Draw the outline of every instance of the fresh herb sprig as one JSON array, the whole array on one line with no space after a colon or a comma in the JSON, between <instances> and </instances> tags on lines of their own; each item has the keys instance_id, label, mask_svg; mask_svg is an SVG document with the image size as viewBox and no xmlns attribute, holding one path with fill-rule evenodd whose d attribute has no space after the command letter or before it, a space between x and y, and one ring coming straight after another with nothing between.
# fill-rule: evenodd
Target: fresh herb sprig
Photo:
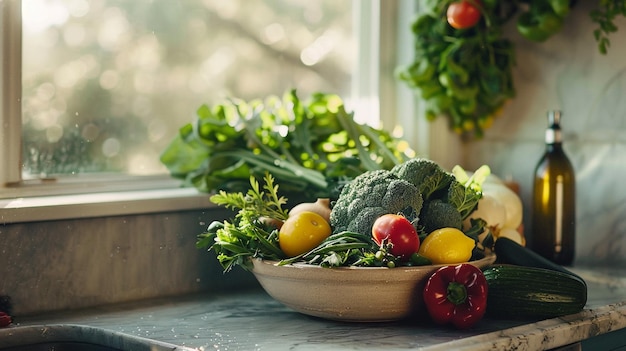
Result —
<instances>
[{"instance_id":1,"label":"fresh herb sprig","mask_svg":"<svg viewBox=\"0 0 626 351\"><path fill-rule=\"evenodd\" d=\"M229 209L240 210L238 217L242 217L250 219L257 219L263 217L285 221L288 216L288 210L282 207L287 204L287 198L278 195L279 186L275 182L274 177L267 172L264 177L264 182L262 189L259 183L254 177L250 177L250 188L245 195L241 192L235 193L228 193L222 190L210 197L210 201L218 205L224 206Z\"/></svg>"},{"instance_id":2,"label":"fresh herb sprig","mask_svg":"<svg viewBox=\"0 0 626 351\"><path fill-rule=\"evenodd\" d=\"M196 247L201 248L207 248L216 252L218 260L226 273L236 266L240 266L245 269L251 269L251 263L250 258L259 258L271 260L279 260L285 257L278 243L278 229L271 224L271 220L284 221L288 216L288 210L284 207L287 203L287 198L278 195L278 187L272 175L266 173L264 177L264 185L261 187L258 181L253 177L249 178L250 188L245 194L241 192L230 193L222 191L210 197L211 202L238 211L232 221L214 222L210 224L206 232L199 235Z\"/></svg>"}]
</instances>

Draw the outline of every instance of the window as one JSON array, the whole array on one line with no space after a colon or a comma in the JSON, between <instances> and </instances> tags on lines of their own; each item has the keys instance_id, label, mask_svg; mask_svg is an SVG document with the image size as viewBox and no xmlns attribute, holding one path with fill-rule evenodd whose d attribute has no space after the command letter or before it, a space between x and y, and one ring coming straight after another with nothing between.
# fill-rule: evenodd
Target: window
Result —
<instances>
[{"instance_id":1,"label":"window","mask_svg":"<svg viewBox=\"0 0 626 351\"><path fill-rule=\"evenodd\" d=\"M4 197L41 194L83 192L101 189L93 184L105 184L102 189L113 189L113 184L122 184L121 190L177 183L170 180L158 157L180 126L191 120L196 109L203 103L215 103L228 96L252 99L296 88L302 98L318 90L343 95L353 111L369 111L367 118L376 121L380 116L370 111L387 110L386 116L396 116L398 107L393 89L393 70L397 62L396 35L401 25L408 31L414 1L269 0L252 2L242 0L140 1L118 0L8 0L0 3L2 18L0 48L3 59L1 97L3 129L0 154L2 183L15 185L3 189ZM381 52L381 41L390 51Z\"/></svg>"},{"instance_id":2,"label":"window","mask_svg":"<svg viewBox=\"0 0 626 351\"><path fill-rule=\"evenodd\" d=\"M273 93L280 94L289 87L296 87L303 95L319 90L349 94L354 54L350 1L327 1L280 0L249 2L245 1L175 1L167 0L145 1L111 0L102 1L72 0L30 0L22 2L23 55L22 59L23 177L100 172L117 172L131 174L152 174L165 172L159 161L159 153L201 104L215 102L228 96L252 99Z\"/></svg>"}]
</instances>

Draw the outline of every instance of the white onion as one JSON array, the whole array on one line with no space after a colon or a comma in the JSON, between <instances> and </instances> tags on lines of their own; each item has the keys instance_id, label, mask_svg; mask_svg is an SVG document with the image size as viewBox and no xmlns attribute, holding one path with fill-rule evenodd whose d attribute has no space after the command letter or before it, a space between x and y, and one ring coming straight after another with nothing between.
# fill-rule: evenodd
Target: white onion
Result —
<instances>
[{"instance_id":1,"label":"white onion","mask_svg":"<svg viewBox=\"0 0 626 351\"><path fill-rule=\"evenodd\" d=\"M493 230L503 228L506 220L506 207L494 196L483 192L483 197L479 200L477 208L464 222L464 228L470 228L470 219L480 218L486 221L488 227L489 227Z\"/></svg>"},{"instance_id":2,"label":"white onion","mask_svg":"<svg viewBox=\"0 0 626 351\"><path fill-rule=\"evenodd\" d=\"M483 196L491 196L495 198L504 206L505 210L506 218L502 226L506 228L517 228L521 225L523 217L523 206L520 197L512 190L506 186L493 183L485 183L483 186Z\"/></svg>"}]
</instances>

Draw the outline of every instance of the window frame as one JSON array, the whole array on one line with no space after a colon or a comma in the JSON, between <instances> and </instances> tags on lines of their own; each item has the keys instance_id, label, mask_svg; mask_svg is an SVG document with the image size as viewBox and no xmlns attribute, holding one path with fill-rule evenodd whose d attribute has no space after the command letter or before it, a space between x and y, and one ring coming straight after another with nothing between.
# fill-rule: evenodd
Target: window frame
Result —
<instances>
[{"instance_id":1,"label":"window frame","mask_svg":"<svg viewBox=\"0 0 626 351\"><path fill-rule=\"evenodd\" d=\"M21 42L21 2L13 0L0 2L0 48L3 62L0 72L1 83L0 90L1 121L3 127L0 131L0 162L3 166L0 170L0 184L10 184L19 182L21 178L20 172L21 154L21 56L22 47Z\"/></svg>"},{"instance_id":2,"label":"window frame","mask_svg":"<svg viewBox=\"0 0 626 351\"><path fill-rule=\"evenodd\" d=\"M53 179L23 180L21 176L21 91L21 60L22 54L21 31L21 0L0 0L0 54L2 58L0 94L0 117L3 127L0 131L0 187L0 221L6 223L15 222L130 214L199 209L210 207L206 194L201 194L193 189L180 188L181 182L168 176L81 175L72 177ZM398 45L399 42L409 43L413 40L405 33L410 31L410 23L417 9L417 0L373 1L352 0L358 59L354 69L351 99L365 105L369 112L376 111L383 126L407 125L412 127L404 131L405 137L419 154L428 154L427 136L430 127L419 117L416 95L395 79L394 71L398 64L409 62L412 56L412 45Z\"/></svg>"}]
</instances>

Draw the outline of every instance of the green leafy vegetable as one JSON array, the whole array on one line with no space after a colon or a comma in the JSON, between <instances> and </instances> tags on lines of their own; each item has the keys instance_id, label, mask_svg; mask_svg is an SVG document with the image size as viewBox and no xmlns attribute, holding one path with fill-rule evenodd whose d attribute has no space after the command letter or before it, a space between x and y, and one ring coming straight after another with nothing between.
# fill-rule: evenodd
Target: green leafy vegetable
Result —
<instances>
[{"instance_id":1,"label":"green leafy vegetable","mask_svg":"<svg viewBox=\"0 0 626 351\"><path fill-rule=\"evenodd\" d=\"M438 116L447 116L450 128L460 134L468 134L480 137L506 101L515 95L512 82L512 68L515 63L513 46L510 40L502 38L500 25L504 18L499 16L495 5L485 2L483 9L486 20L468 29L457 30L450 26L446 19L447 1L431 1L428 10L416 19L412 26L415 42L415 59L410 65L398 68L398 78L417 90L426 103L426 116L430 121Z\"/></svg>"},{"instance_id":2,"label":"green leafy vegetable","mask_svg":"<svg viewBox=\"0 0 626 351\"><path fill-rule=\"evenodd\" d=\"M198 109L196 120L182 127L179 133L161 155L161 161L169 170L172 176L182 179L188 184L206 192L218 190L245 192L249 188L248 179L251 174L259 181L267 171L271 173L286 193L296 193L306 199L325 197L335 198L343 184L366 171L378 169L389 169L408 158L411 152L407 143L391 136L388 132L355 122L352 113L347 112L340 97L332 94L314 94L308 102L301 101L294 91L288 91L282 98L271 96L263 100L245 101L234 99L212 106L203 105Z\"/></svg>"},{"instance_id":3,"label":"green leafy vegetable","mask_svg":"<svg viewBox=\"0 0 626 351\"><path fill-rule=\"evenodd\" d=\"M283 221L288 217L288 212L284 207L287 202L287 198L278 196L278 186L274 182L274 178L269 174L265 174L264 179L265 183L262 188L253 176L249 178L251 187L247 193L229 193L221 191L210 198L212 202L230 209L239 210L232 221L216 222L211 223L205 233L198 235L197 248L207 248L216 252L219 261L225 271L230 271L233 267L238 265L246 269L251 269L250 257L254 257L272 260L279 260L285 257L278 243L278 229L266 223L263 219L268 218Z\"/></svg>"},{"instance_id":4,"label":"green leafy vegetable","mask_svg":"<svg viewBox=\"0 0 626 351\"><path fill-rule=\"evenodd\" d=\"M526 39L537 42L543 42L559 32L577 0L516 0L506 1L482 0L481 10L482 20L467 29L454 29L446 19L447 8L452 4L449 0L428 0L424 9L413 23L411 28L414 35L415 53L413 62L397 69L397 77L419 93L426 106L425 116L429 121L441 116L448 119L450 129L464 136L481 137L507 101L515 96L512 72L512 67L516 64L513 43L503 35L507 22L515 19L518 32ZM601 53L606 54L610 45L609 35L618 30L615 20L618 16L626 16L626 0L597 0L598 6L590 12L590 17L597 26L593 33Z\"/></svg>"},{"instance_id":5,"label":"green leafy vegetable","mask_svg":"<svg viewBox=\"0 0 626 351\"><path fill-rule=\"evenodd\" d=\"M455 180L448 190L448 199L450 203L454 204L457 209L461 214L462 218L465 219L477 208L479 200L482 196L482 186L486 179L491 173L490 167L486 165L482 165L469 177L467 173L461 166L457 165L452 170Z\"/></svg>"},{"instance_id":6,"label":"green leafy vegetable","mask_svg":"<svg viewBox=\"0 0 626 351\"><path fill-rule=\"evenodd\" d=\"M591 20L599 26L593 32L595 38L598 44L598 49L602 54L606 54L610 45L609 34L617 32L618 28L615 22L616 17L621 16L626 16L626 0L599 0L599 7L590 13Z\"/></svg>"},{"instance_id":7,"label":"green leafy vegetable","mask_svg":"<svg viewBox=\"0 0 626 351\"><path fill-rule=\"evenodd\" d=\"M476 208L480 199L482 196L482 192L474 190L472 187L466 186L457 181L453 181L448 189L448 202L454 206L460 214L463 219L467 218Z\"/></svg>"},{"instance_id":8,"label":"green leafy vegetable","mask_svg":"<svg viewBox=\"0 0 626 351\"><path fill-rule=\"evenodd\" d=\"M564 18L569 12L570 0L531 0L528 5L528 9L522 12L516 21L518 32L528 40L539 42L543 42L561 30Z\"/></svg>"}]
</instances>

